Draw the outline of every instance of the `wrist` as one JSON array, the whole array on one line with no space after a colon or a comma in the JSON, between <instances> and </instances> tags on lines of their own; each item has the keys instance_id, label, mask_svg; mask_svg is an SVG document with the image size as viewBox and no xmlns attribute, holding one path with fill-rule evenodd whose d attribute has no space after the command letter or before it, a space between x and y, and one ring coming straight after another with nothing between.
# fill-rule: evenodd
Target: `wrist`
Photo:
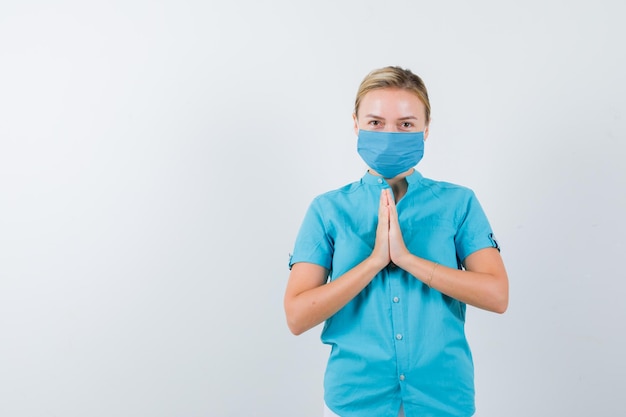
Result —
<instances>
[{"instance_id":1,"label":"wrist","mask_svg":"<svg viewBox=\"0 0 626 417\"><path fill-rule=\"evenodd\" d=\"M411 260L414 256L407 250L405 251L404 251L400 254L391 258L391 262L395 263L394 264L402 269L406 270L408 266L411 262Z\"/></svg>"},{"instance_id":2,"label":"wrist","mask_svg":"<svg viewBox=\"0 0 626 417\"><path fill-rule=\"evenodd\" d=\"M432 282L435 271L439 265L439 263L435 262L434 262L430 273L426 281L425 282L429 288L432 288Z\"/></svg>"},{"instance_id":3,"label":"wrist","mask_svg":"<svg viewBox=\"0 0 626 417\"><path fill-rule=\"evenodd\" d=\"M390 260L380 257L374 256L373 254L364 260L364 263L368 265L369 268L371 268L376 271L376 273L383 269L389 264Z\"/></svg>"}]
</instances>

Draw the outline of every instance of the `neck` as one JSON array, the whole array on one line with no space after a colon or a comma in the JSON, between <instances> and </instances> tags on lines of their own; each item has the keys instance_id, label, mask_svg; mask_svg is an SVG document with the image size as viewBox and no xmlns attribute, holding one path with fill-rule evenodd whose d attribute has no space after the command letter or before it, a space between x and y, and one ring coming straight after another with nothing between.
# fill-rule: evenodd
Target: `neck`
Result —
<instances>
[{"instance_id":1,"label":"neck","mask_svg":"<svg viewBox=\"0 0 626 417\"><path fill-rule=\"evenodd\" d=\"M395 199L396 203L406 194L408 187L408 183L406 177L414 172L413 168L402 174L390 179L385 179L391 188L393 192Z\"/></svg>"},{"instance_id":2,"label":"neck","mask_svg":"<svg viewBox=\"0 0 626 417\"><path fill-rule=\"evenodd\" d=\"M408 186L407 180L403 177L397 177L392 180L387 180L393 192L396 204L407 192Z\"/></svg>"}]
</instances>

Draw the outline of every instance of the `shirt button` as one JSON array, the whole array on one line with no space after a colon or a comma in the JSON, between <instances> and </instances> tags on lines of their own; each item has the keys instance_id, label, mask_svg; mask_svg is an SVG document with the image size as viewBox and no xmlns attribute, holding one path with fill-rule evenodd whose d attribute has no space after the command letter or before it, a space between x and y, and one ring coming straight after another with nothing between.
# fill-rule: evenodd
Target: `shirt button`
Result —
<instances>
[{"instance_id":1,"label":"shirt button","mask_svg":"<svg viewBox=\"0 0 626 417\"><path fill-rule=\"evenodd\" d=\"M403 336L402 334L397 334L396 337L397 340L402 340Z\"/></svg>"},{"instance_id":2,"label":"shirt button","mask_svg":"<svg viewBox=\"0 0 626 417\"><path fill-rule=\"evenodd\" d=\"M393 302L396 303L400 302L399 301L399 296L398 298L397 296L393 298Z\"/></svg>"},{"instance_id":3,"label":"shirt button","mask_svg":"<svg viewBox=\"0 0 626 417\"><path fill-rule=\"evenodd\" d=\"M405 376L406 375L402 374L399 376L400 381L404 381L405 380Z\"/></svg>"},{"instance_id":4,"label":"shirt button","mask_svg":"<svg viewBox=\"0 0 626 417\"><path fill-rule=\"evenodd\" d=\"M376 181L380 184L382 184L383 180L380 178Z\"/></svg>"}]
</instances>

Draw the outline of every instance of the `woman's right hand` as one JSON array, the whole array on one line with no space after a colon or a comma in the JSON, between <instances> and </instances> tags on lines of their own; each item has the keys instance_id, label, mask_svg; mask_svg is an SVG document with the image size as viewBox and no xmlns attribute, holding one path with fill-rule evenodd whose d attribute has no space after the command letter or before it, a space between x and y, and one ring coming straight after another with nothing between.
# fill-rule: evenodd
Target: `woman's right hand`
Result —
<instances>
[{"instance_id":1,"label":"woman's right hand","mask_svg":"<svg viewBox=\"0 0 626 417\"><path fill-rule=\"evenodd\" d=\"M329 270L319 265L303 262L295 263L292 267L285 294L284 303L288 326L294 334L300 334L319 324L334 314L349 302L384 268L390 263L389 229L390 216L389 199L391 195L389 190L384 190L381 194L378 215L378 222L373 253L353 268L341 276L327 282Z\"/></svg>"}]
</instances>

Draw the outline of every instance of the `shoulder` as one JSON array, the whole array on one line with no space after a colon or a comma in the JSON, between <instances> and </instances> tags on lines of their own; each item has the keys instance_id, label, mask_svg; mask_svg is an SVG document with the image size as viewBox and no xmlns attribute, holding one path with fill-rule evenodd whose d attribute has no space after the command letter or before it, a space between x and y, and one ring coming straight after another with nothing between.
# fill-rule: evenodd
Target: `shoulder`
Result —
<instances>
[{"instance_id":1,"label":"shoulder","mask_svg":"<svg viewBox=\"0 0 626 417\"><path fill-rule=\"evenodd\" d=\"M464 200L476 198L473 190L466 186L461 185L449 182L436 180L424 177L420 178L420 187L429 192L435 197L443 199Z\"/></svg>"},{"instance_id":2,"label":"shoulder","mask_svg":"<svg viewBox=\"0 0 626 417\"><path fill-rule=\"evenodd\" d=\"M313 200L313 204L334 204L338 201L342 200L347 196L353 194L363 187L361 181L355 181L340 187L323 193L316 196Z\"/></svg>"}]
</instances>

